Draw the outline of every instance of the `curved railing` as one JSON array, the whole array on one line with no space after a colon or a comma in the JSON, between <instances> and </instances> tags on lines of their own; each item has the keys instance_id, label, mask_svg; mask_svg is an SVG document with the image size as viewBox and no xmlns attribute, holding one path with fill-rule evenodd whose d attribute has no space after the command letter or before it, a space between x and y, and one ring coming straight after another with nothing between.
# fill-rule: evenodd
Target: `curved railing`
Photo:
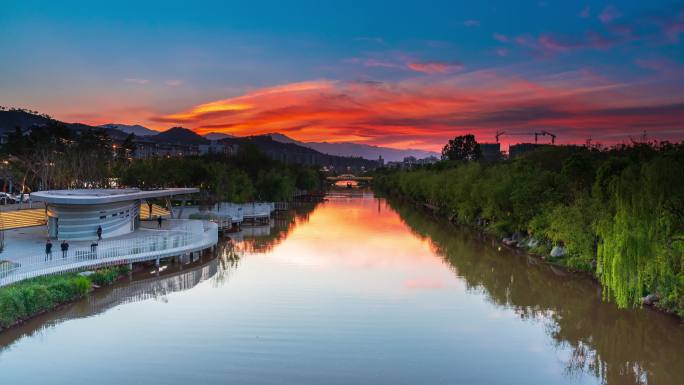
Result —
<instances>
[{"instance_id":1,"label":"curved railing","mask_svg":"<svg viewBox=\"0 0 684 385\"><path fill-rule=\"evenodd\" d=\"M205 221L178 221L182 224L169 230L149 230L157 234L147 235L124 239L107 241L101 241L94 250L89 247L84 247L68 251L66 257L62 257L61 250L53 251L51 260L44 255L36 255L22 258L9 264L0 265L0 286L6 285L33 277L108 266L139 262L174 256L204 250L218 243L218 229L216 224ZM60 245L56 243L54 249Z\"/></svg>"},{"instance_id":2,"label":"curved railing","mask_svg":"<svg viewBox=\"0 0 684 385\"><path fill-rule=\"evenodd\" d=\"M211 211L219 215L223 215L231 217L233 222L241 222L246 219L266 218L270 216L275 209L275 204L270 202L256 202L240 204L225 202L215 206Z\"/></svg>"}]
</instances>

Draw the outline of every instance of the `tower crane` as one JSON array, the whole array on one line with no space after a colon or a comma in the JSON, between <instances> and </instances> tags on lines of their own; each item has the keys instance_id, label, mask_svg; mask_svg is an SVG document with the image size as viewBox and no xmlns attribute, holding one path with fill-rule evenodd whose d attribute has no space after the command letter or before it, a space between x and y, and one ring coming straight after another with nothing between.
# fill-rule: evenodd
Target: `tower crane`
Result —
<instances>
[{"instance_id":1,"label":"tower crane","mask_svg":"<svg viewBox=\"0 0 684 385\"><path fill-rule=\"evenodd\" d=\"M555 144L556 135L544 130L535 132L519 133L508 133L504 131L497 131L495 135L497 144L499 143L499 139L501 135L516 136L530 136L534 135L535 140L535 144L538 143L538 136L551 136L551 144Z\"/></svg>"},{"instance_id":2,"label":"tower crane","mask_svg":"<svg viewBox=\"0 0 684 385\"><path fill-rule=\"evenodd\" d=\"M551 137L551 143L554 144L555 144L556 135L547 131L543 130L542 131L536 132L534 133L535 139L535 144L536 144L538 140L538 136L547 136L547 135Z\"/></svg>"}]
</instances>

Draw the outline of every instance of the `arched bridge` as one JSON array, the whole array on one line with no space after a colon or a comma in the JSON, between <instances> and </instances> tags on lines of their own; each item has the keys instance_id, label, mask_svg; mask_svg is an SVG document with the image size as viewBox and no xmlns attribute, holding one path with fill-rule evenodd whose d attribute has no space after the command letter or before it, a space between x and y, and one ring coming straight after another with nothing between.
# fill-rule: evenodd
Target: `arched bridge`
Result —
<instances>
[{"instance_id":1,"label":"arched bridge","mask_svg":"<svg viewBox=\"0 0 684 385\"><path fill-rule=\"evenodd\" d=\"M373 180L373 177L367 176L357 176L353 174L340 174L342 175L326 177L328 178L326 179L331 182L344 181L355 181L359 182L363 181L365 182L369 182Z\"/></svg>"}]
</instances>

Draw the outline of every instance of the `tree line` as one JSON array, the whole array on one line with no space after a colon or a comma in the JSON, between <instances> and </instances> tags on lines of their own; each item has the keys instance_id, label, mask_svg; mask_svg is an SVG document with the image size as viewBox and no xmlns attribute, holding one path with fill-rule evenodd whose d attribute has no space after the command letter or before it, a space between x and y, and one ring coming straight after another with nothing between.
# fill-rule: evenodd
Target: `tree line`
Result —
<instances>
[{"instance_id":1,"label":"tree line","mask_svg":"<svg viewBox=\"0 0 684 385\"><path fill-rule=\"evenodd\" d=\"M603 287L604 296L615 301L621 307L639 305L645 295L656 294L661 307L684 316L684 143L635 143L604 149L575 146L545 146L513 160L486 163L477 161L477 146L460 144L471 141L463 139L450 142L444 152L444 160L434 165L406 171L384 169L377 171L374 184L380 190L421 203L428 203L455 222L479 227L502 237L517 236L534 240L532 251L548 256L552 245L564 246L566 254L554 261L570 268L594 274ZM448 153L459 154L450 158Z\"/></svg>"},{"instance_id":2,"label":"tree line","mask_svg":"<svg viewBox=\"0 0 684 385\"><path fill-rule=\"evenodd\" d=\"M156 157L148 159L134 159L135 145L133 133L120 143L114 142L104 129L89 127L74 129L54 120L46 126L33 128L26 133L18 129L8 137L8 142L0 148L0 155L4 159L2 166L5 185L11 179L18 190L25 192L53 189L135 187L146 189L169 187L200 187L203 198L217 202L222 201L242 202L254 200L281 201L290 199L296 190L315 190L321 187L322 178L317 169L296 164L288 165L271 159L252 144L243 144L235 157L214 155L181 157Z\"/></svg>"},{"instance_id":3,"label":"tree line","mask_svg":"<svg viewBox=\"0 0 684 385\"><path fill-rule=\"evenodd\" d=\"M322 187L322 177L316 168L293 164L286 164L273 160L258 150L253 144L243 144L235 157L209 156L154 158L142 160L133 160L127 164L120 165L114 170L120 184L127 186L134 186L142 188L183 187L199 187L207 200L218 202L228 201L232 202L261 201L287 201L291 199L296 190L315 191Z\"/></svg>"}]
</instances>

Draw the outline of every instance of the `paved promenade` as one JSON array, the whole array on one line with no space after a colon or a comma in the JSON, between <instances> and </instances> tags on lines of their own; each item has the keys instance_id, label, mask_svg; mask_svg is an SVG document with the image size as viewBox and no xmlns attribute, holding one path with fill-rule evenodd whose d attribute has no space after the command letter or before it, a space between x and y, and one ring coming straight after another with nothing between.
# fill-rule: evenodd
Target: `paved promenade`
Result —
<instances>
[{"instance_id":1,"label":"paved promenade","mask_svg":"<svg viewBox=\"0 0 684 385\"><path fill-rule=\"evenodd\" d=\"M90 248L93 241L70 241L68 255L63 259L59 241L53 241L53 250L51 260L45 256L46 226L40 226L6 231L5 237L5 249L0 256L0 260L8 261L12 263L0 265L0 286L37 276L114 265L132 263L181 255L206 249L215 245L218 240L218 233L216 224L210 222L193 220L165 220L162 229L157 229L157 222L146 222L135 232L100 241L94 251Z\"/></svg>"}]
</instances>

